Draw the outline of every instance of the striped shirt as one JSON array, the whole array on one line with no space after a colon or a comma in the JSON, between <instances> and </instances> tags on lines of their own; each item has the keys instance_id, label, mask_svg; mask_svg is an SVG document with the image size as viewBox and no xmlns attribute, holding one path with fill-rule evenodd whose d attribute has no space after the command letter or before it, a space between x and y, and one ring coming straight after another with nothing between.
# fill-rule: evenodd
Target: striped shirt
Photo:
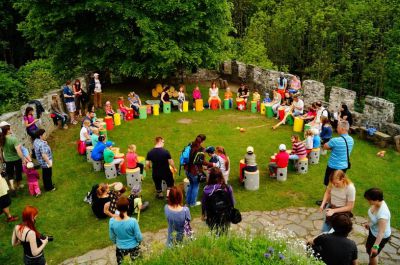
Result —
<instances>
[{"instance_id":1,"label":"striped shirt","mask_svg":"<svg viewBox=\"0 0 400 265\"><path fill-rule=\"evenodd\" d=\"M305 147L304 143L299 141L300 142L293 143L292 148L292 154L294 154L298 155L299 159L305 158L307 155L306 147Z\"/></svg>"}]
</instances>

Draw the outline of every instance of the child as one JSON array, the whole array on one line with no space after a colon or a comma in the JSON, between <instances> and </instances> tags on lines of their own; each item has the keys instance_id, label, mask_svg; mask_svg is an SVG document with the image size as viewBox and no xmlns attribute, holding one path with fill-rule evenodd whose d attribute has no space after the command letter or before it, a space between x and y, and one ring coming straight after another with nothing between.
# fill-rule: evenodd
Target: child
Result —
<instances>
[{"instance_id":1,"label":"child","mask_svg":"<svg viewBox=\"0 0 400 265\"><path fill-rule=\"evenodd\" d=\"M127 164L127 168L129 169L133 169L139 167L140 169L140 174L143 174L144 165L143 164L138 162L138 160L136 152L136 145L132 144L128 146L128 151L126 155Z\"/></svg>"},{"instance_id":2,"label":"child","mask_svg":"<svg viewBox=\"0 0 400 265\"><path fill-rule=\"evenodd\" d=\"M286 151L286 145L284 144L280 144L279 147L279 152L276 156L275 154L275 162L273 162L269 163L269 173L271 178L275 178L276 176L276 169L279 168L286 168L288 165L289 158L289 154Z\"/></svg>"},{"instance_id":3,"label":"child","mask_svg":"<svg viewBox=\"0 0 400 265\"><path fill-rule=\"evenodd\" d=\"M128 215L131 216L134 214L132 213L139 214L139 208L141 212L147 209L149 205L149 202L147 201L142 202L141 190L141 186L139 185L134 185L132 188L131 193L128 198L128 199L130 202L128 211ZM130 206L132 206L133 204L133 207Z\"/></svg>"},{"instance_id":4,"label":"child","mask_svg":"<svg viewBox=\"0 0 400 265\"><path fill-rule=\"evenodd\" d=\"M307 151L305 146L303 142L301 141L300 140L298 135L292 135L291 139L292 145L292 151L288 158L291 160L297 160L305 158L307 155Z\"/></svg>"},{"instance_id":5,"label":"child","mask_svg":"<svg viewBox=\"0 0 400 265\"><path fill-rule=\"evenodd\" d=\"M100 135L99 133L99 129L97 128L92 128L92 135L90 136L92 145L93 147L97 145L96 144L98 143L98 138Z\"/></svg>"},{"instance_id":6,"label":"child","mask_svg":"<svg viewBox=\"0 0 400 265\"><path fill-rule=\"evenodd\" d=\"M90 126L91 124L90 120L86 119L85 121L84 119L83 125L80 131L80 140L82 143L80 144L87 146L92 145L91 138L90 136L91 132Z\"/></svg>"},{"instance_id":7,"label":"child","mask_svg":"<svg viewBox=\"0 0 400 265\"><path fill-rule=\"evenodd\" d=\"M254 149L252 146L248 146L246 151L247 153L245 154L244 161L246 165L242 170L243 171L242 173L244 177L244 171L252 172L256 172L257 170L256 156L254 153Z\"/></svg>"},{"instance_id":8,"label":"child","mask_svg":"<svg viewBox=\"0 0 400 265\"><path fill-rule=\"evenodd\" d=\"M233 104L233 95L230 88L228 87L227 87L225 92L224 95L224 99L228 99L229 101L229 107L232 108Z\"/></svg>"},{"instance_id":9,"label":"child","mask_svg":"<svg viewBox=\"0 0 400 265\"><path fill-rule=\"evenodd\" d=\"M125 119L127 112L127 108L124 104L124 100L123 97L119 97L117 102L118 106L119 109L123 117L123 119Z\"/></svg>"},{"instance_id":10,"label":"child","mask_svg":"<svg viewBox=\"0 0 400 265\"><path fill-rule=\"evenodd\" d=\"M178 107L180 112L184 111L183 110L183 103L185 100L184 85L180 85L178 94L178 98L177 99L179 104Z\"/></svg>"},{"instance_id":11,"label":"child","mask_svg":"<svg viewBox=\"0 0 400 265\"><path fill-rule=\"evenodd\" d=\"M322 124L320 136L322 142L322 146L323 145L328 142L332 138L332 134L333 130L329 120L327 117L323 116L321 116L321 122Z\"/></svg>"},{"instance_id":12,"label":"child","mask_svg":"<svg viewBox=\"0 0 400 265\"><path fill-rule=\"evenodd\" d=\"M316 110L316 106L314 102L309 108L307 113L299 117L302 119L306 122L313 120L316 116L317 115Z\"/></svg>"},{"instance_id":13,"label":"child","mask_svg":"<svg viewBox=\"0 0 400 265\"><path fill-rule=\"evenodd\" d=\"M216 152L217 156L221 157L224 162L224 167L221 168L221 169L224 179L225 179L225 183L227 184L229 177L230 168L229 167L230 161L228 156L227 156L225 151L223 147L221 146L217 146L216 148ZM224 170L223 172L222 170L223 168Z\"/></svg>"},{"instance_id":14,"label":"child","mask_svg":"<svg viewBox=\"0 0 400 265\"><path fill-rule=\"evenodd\" d=\"M321 140L318 129L314 128L312 129L311 130L313 134L313 149L318 148L320 148L321 144Z\"/></svg>"},{"instance_id":15,"label":"child","mask_svg":"<svg viewBox=\"0 0 400 265\"><path fill-rule=\"evenodd\" d=\"M197 84L194 89L192 94L193 98L193 109L195 106L195 101L198 99L202 99L201 91L200 90Z\"/></svg>"},{"instance_id":16,"label":"child","mask_svg":"<svg viewBox=\"0 0 400 265\"><path fill-rule=\"evenodd\" d=\"M41 192L39 186L38 179L40 178L39 174L34 168L34 166L32 162L28 162L25 167L24 165L23 168L25 175L26 173L27 178L28 186L30 194L33 196L39 197L41 194Z\"/></svg>"},{"instance_id":17,"label":"child","mask_svg":"<svg viewBox=\"0 0 400 265\"><path fill-rule=\"evenodd\" d=\"M305 140L303 141L305 145L306 149L307 155L312 151L313 147L313 137L314 135L311 129L309 129L305 131Z\"/></svg>"},{"instance_id":18,"label":"child","mask_svg":"<svg viewBox=\"0 0 400 265\"><path fill-rule=\"evenodd\" d=\"M111 149L110 150L111 145L106 145L106 147L104 150L103 156L104 158L104 162L107 163L118 166L117 172L119 176L121 173L121 166L123 165L124 161L124 159L123 158L119 158L115 159L115 155ZM92 153L93 155L93 152Z\"/></svg>"},{"instance_id":19,"label":"child","mask_svg":"<svg viewBox=\"0 0 400 265\"><path fill-rule=\"evenodd\" d=\"M260 101L261 96L260 95L256 89L253 93L253 101Z\"/></svg>"},{"instance_id":20,"label":"child","mask_svg":"<svg viewBox=\"0 0 400 265\"><path fill-rule=\"evenodd\" d=\"M110 101L107 101L105 105L105 111L106 115L111 116L113 117L115 113L113 109L112 108Z\"/></svg>"}]
</instances>

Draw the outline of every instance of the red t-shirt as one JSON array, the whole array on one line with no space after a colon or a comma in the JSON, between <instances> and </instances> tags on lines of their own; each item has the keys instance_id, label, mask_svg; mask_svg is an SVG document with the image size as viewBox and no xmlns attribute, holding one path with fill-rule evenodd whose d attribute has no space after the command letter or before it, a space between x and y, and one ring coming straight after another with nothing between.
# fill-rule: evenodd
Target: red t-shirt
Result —
<instances>
[{"instance_id":1,"label":"red t-shirt","mask_svg":"<svg viewBox=\"0 0 400 265\"><path fill-rule=\"evenodd\" d=\"M289 158L289 154L285 151L280 151L276 156L276 163L278 168L286 168L288 165Z\"/></svg>"},{"instance_id":2,"label":"red t-shirt","mask_svg":"<svg viewBox=\"0 0 400 265\"><path fill-rule=\"evenodd\" d=\"M126 156L127 165L127 169L128 168L132 169L137 167L137 154L135 153L128 152Z\"/></svg>"}]
</instances>

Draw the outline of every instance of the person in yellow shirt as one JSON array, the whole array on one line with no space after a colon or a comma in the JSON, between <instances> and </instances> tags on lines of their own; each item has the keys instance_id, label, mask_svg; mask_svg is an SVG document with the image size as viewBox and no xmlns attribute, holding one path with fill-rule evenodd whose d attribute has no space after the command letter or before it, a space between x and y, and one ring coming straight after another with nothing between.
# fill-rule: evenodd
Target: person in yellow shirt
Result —
<instances>
[{"instance_id":1,"label":"person in yellow shirt","mask_svg":"<svg viewBox=\"0 0 400 265\"><path fill-rule=\"evenodd\" d=\"M228 99L229 101L229 108L232 108L233 104L233 95L230 88L228 87L227 87L225 92L224 95L224 99Z\"/></svg>"}]
</instances>

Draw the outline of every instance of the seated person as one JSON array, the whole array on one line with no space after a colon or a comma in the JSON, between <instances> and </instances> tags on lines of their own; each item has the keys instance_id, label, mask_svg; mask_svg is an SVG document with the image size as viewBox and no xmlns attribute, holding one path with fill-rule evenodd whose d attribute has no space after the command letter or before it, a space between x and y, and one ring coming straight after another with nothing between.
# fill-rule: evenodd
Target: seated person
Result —
<instances>
[{"instance_id":1,"label":"seated person","mask_svg":"<svg viewBox=\"0 0 400 265\"><path fill-rule=\"evenodd\" d=\"M124 99L123 97L119 97L117 102L119 111L120 111L123 117L124 120L125 118L127 113L127 109L128 107L124 105Z\"/></svg>"},{"instance_id":2,"label":"seated person","mask_svg":"<svg viewBox=\"0 0 400 265\"><path fill-rule=\"evenodd\" d=\"M310 247L311 246L316 257L321 258L322 261L327 264L334 264L353 265L357 264L358 250L355 242L347 238L352 229L352 222L349 216L344 214L337 214L332 217L331 223L334 231L333 233L324 233L318 236L309 242Z\"/></svg>"},{"instance_id":3,"label":"seated person","mask_svg":"<svg viewBox=\"0 0 400 265\"><path fill-rule=\"evenodd\" d=\"M106 145L106 149L105 147L103 154L104 160L105 163L110 164L117 166L117 174L120 175L121 173L121 166L123 165L124 161L124 159L122 158L115 158L115 156L114 152L110 149L111 145L110 146Z\"/></svg>"},{"instance_id":4,"label":"seated person","mask_svg":"<svg viewBox=\"0 0 400 265\"><path fill-rule=\"evenodd\" d=\"M91 124L89 120L87 120L87 119L83 121L83 125L80 131L80 141L82 142L87 146L93 145L92 144L90 134L91 134L90 125Z\"/></svg>"},{"instance_id":5,"label":"seated person","mask_svg":"<svg viewBox=\"0 0 400 265\"><path fill-rule=\"evenodd\" d=\"M141 212L147 209L149 205L149 202L147 201L142 202L141 187L140 185L134 185L132 188L131 193L128 197L129 202L130 202L128 211L128 215L131 216L135 213L136 214L138 214L140 210Z\"/></svg>"},{"instance_id":6,"label":"seated person","mask_svg":"<svg viewBox=\"0 0 400 265\"><path fill-rule=\"evenodd\" d=\"M314 128L312 129L311 130L313 134L313 149L318 148L322 147L321 146L321 140L318 129Z\"/></svg>"},{"instance_id":7,"label":"seated person","mask_svg":"<svg viewBox=\"0 0 400 265\"><path fill-rule=\"evenodd\" d=\"M211 109L211 103L213 100L217 100L219 105L220 110L221 108L221 100L219 96L219 91L218 87L217 87L215 82L212 82L211 87L209 89L209 100L208 98L209 109Z\"/></svg>"},{"instance_id":8,"label":"seated person","mask_svg":"<svg viewBox=\"0 0 400 265\"><path fill-rule=\"evenodd\" d=\"M309 108L307 113L299 117L302 119L306 122L310 121L315 119L317 113L316 112L316 107L315 103L312 103L312 104Z\"/></svg>"},{"instance_id":9,"label":"seated person","mask_svg":"<svg viewBox=\"0 0 400 265\"><path fill-rule=\"evenodd\" d=\"M311 129L307 129L309 130L306 130L304 134L305 140L303 142L305 145L307 153L307 155L312 151L313 147L313 137L314 135Z\"/></svg>"},{"instance_id":10,"label":"seated person","mask_svg":"<svg viewBox=\"0 0 400 265\"><path fill-rule=\"evenodd\" d=\"M168 102L170 102L170 97L168 91L169 93L170 86L166 85L165 85L161 94L160 98L161 102L160 103L160 109L163 109L163 105Z\"/></svg>"},{"instance_id":11,"label":"seated person","mask_svg":"<svg viewBox=\"0 0 400 265\"><path fill-rule=\"evenodd\" d=\"M301 88L301 82L298 76L294 75L291 80L290 83L290 88L286 91L291 94L296 94Z\"/></svg>"},{"instance_id":12,"label":"seated person","mask_svg":"<svg viewBox=\"0 0 400 265\"><path fill-rule=\"evenodd\" d=\"M85 120L88 120L90 123L90 127L93 128L98 128L100 127L100 123L96 120L95 113L93 110L89 110L84 118L83 117L82 123L82 127Z\"/></svg>"},{"instance_id":13,"label":"seated person","mask_svg":"<svg viewBox=\"0 0 400 265\"><path fill-rule=\"evenodd\" d=\"M278 109L281 105L281 99L282 99L280 94L278 93L276 89L274 89L273 92L273 98L270 104L272 105L272 109L275 115L278 115Z\"/></svg>"},{"instance_id":14,"label":"seated person","mask_svg":"<svg viewBox=\"0 0 400 265\"><path fill-rule=\"evenodd\" d=\"M248 99L249 95L249 91L245 84L243 83L242 82L238 90L237 97L238 98L244 99L245 103L247 104Z\"/></svg>"},{"instance_id":15,"label":"seated person","mask_svg":"<svg viewBox=\"0 0 400 265\"><path fill-rule=\"evenodd\" d=\"M130 103L130 107L134 109L137 114L139 111L139 109L142 104L140 98L136 93L132 91L128 95L128 100Z\"/></svg>"},{"instance_id":16,"label":"seated person","mask_svg":"<svg viewBox=\"0 0 400 265\"><path fill-rule=\"evenodd\" d=\"M321 130L320 137L323 145L328 142L332 137L333 129L330 123L330 121L327 117L323 116L322 115L321 120L322 125Z\"/></svg>"},{"instance_id":17,"label":"seated person","mask_svg":"<svg viewBox=\"0 0 400 265\"><path fill-rule=\"evenodd\" d=\"M261 97L257 90L256 89L253 93L253 97L252 100L254 101L258 101L256 102L260 101Z\"/></svg>"},{"instance_id":18,"label":"seated person","mask_svg":"<svg viewBox=\"0 0 400 265\"><path fill-rule=\"evenodd\" d=\"M298 135L292 135L291 139L292 145L292 150L290 156L289 154L289 159L292 160L297 160L301 159L306 158L307 154L306 148L303 142L301 141L300 140Z\"/></svg>"},{"instance_id":19,"label":"seated person","mask_svg":"<svg viewBox=\"0 0 400 265\"><path fill-rule=\"evenodd\" d=\"M232 108L233 104L233 95L230 88L228 87L227 87L225 92L224 95L224 99L230 100L229 101L229 108Z\"/></svg>"},{"instance_id":20,"label":"seated person","mask_svg":"<svg viewBox=\"0 0 400 265\"><path fill-rule=\"evenodd\" d=\"M104 183L100 183L93 186L91 191L89 195L88 196L88 200L89 204L91 201L91 206L92 210L96 217L100 219L104 219L110 217L114 217L114 213L113 215L109 210L110 202L110 197L109 193L110 189L115 183L109 185Z\"/></svg>"},{"instance_id":21,"label":"seated person","mask_svg":"<svg viewBox=\"0 0 400 265\"><path fill-rule=\"evenodd\" d=\"M302 99L300 99L298 95L294 95L293 98L293 104L292 102L293 107L293 111L292 113L294 117L303 115L304 109L304 103Z\"/></svg>"},{"instance_id":22,"label":"seated person","mask_svg":"<svg viewBox=\"0 0 400 265\"><path fill-rule=\"evenodd\" d=\"M127 167L129 169L133 169L139 167L140 169L140 174L144 175L143 174L144 166L142 163L139 163L138 158L136 151L136 145L132 144L128 146L128 151L126 155Z\"/></svg>"},{"instance_id":23,"label":"seated person","mask_svg":"<svg viewBox=\"0 0 400 265\"><path fill-rule=\"evenodd\" d=\"M100 136L99 131L99 129L97 128L92 128L92 133L90 137L91 138L91 142L93 147L97 145L98 141L98 137Z\"/></svg>"},{"instance_id":24,"label":"seated person","mask_svg":"<svg viewBox=\"0 0 400 265\"><path fill-rule=\"evenodd\" d=\"M104 155L104 151L107 147L111 147L112 145L113 144L109 141L106 142L106 140L105 136L101 135L98 139L98 143L94 147L92 151L91 158L95 161L99 161L103 160Z\"/></svg>"},{"instance_id":25,"label":"seated person","mask_svg":"<svg viewBox=\"0 0 400 265\"><path fill-rule=\"evenodd\" d=\"M254 149L252 146L248 146L246 150L246 153L244 157L244 161L246 165L242 170L242 174L244 177L244 171L252 172L256 172L258 168L257 169L256 156L254 153Z\"/></svg>"},{"instance_id":26,"label":"seated person","mask_svg":"<svg viewBox=\"0 0 400 265\"><path fill-rule=\"evenodd\" d=\"M269 163L269 174L271 178L275 178L276 176L276 169L279 168L286 168L288 165L289 158L289 154L286 151L286 145L284 144L280 144L279 147L279 153L275 155L275 162L273 162Z\"/></svg>"},{"instance_id":27,"label":"seated person","mask_svg":"<svg viewBox=\"0 0 400 265\"><path fill-rule=\"evenodd\" d=\"M61 122L61 126L65 129L68 129L67 120L68 122L68 115L61 110L59 102L58 97L57 95L53 95L52 97L51 110L53 116L54 114L53 120L55 125L57 125L59 121Z\"/></svg>"},{"instance_id":28,"label":"seated person","mask_svg":"<svg viewBox=\"0 0 400 265\"><path fill-rule=\"evenodd\" d=\"M111 101L107 101L105 104L105 112L107 116L109 116L114 117L115 111L114 111L110 102Z\"/></svg>"},{"instance_id":29,"label":"seated person","mask_svg":"<svg viewBox=\"0 0 400 265\"><path fill-rule=\"evenodd\" d=\"M193 107L195 107L195 101L198 99L202 99L201 91L200 90L197 84L194 88L192 95L193 99Z\"/></svg>"}]
</instances>

